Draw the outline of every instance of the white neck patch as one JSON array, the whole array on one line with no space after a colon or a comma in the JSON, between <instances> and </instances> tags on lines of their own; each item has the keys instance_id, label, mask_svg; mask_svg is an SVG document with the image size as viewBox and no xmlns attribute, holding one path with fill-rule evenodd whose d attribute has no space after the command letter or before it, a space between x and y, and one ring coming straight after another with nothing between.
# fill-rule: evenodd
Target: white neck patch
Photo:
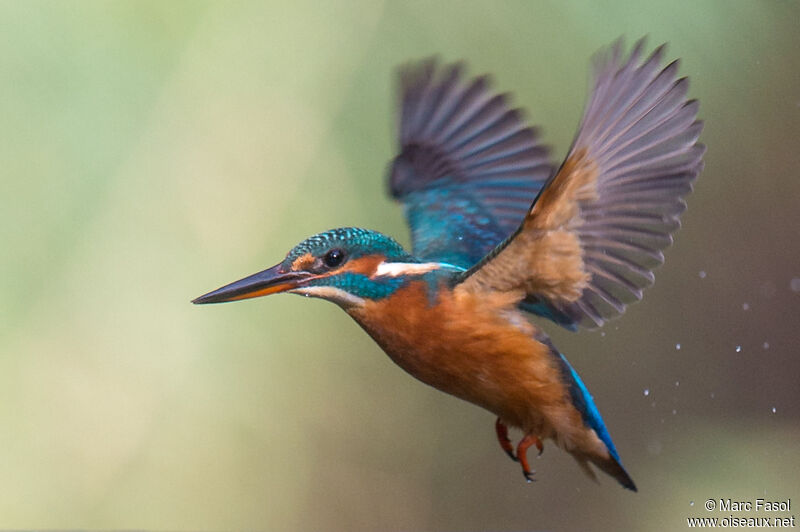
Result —
<instances>
[{"instance_id":1,"label":"white neck patch","mask_svg":"<svg viewBox=\"0 0 800 532\"><path fill-rule=\"evenodd\" d=\"M349 293L333 286L308 286L306 287L300 287L289 291L290 292L303 295L307 297L313 297L322 298L336 303L343 307L363 306L365 302L364 299Z\"/></svg>"},{"instance_id":2,"label":"white neck patch","mask_svg":"<svg viewBox=\"0 0 800 532\"><path fill-rule=\"evenodd\" d=\"M454 268L453 266L442 263L433 262L423 263L386 262L381 262L377 267L374 276L381 276L396 277L406 275L419 275L446 267Z\"/></svg>"}]
</instances>

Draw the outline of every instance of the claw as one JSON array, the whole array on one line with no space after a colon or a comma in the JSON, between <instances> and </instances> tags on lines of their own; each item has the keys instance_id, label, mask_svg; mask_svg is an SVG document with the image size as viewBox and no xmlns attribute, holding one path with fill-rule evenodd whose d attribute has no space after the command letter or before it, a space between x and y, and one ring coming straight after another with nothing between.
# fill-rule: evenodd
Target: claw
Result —
<instances>
[{"instance_id":1,"label":"claw","mask_svg":"<svg viewBox=\"0 0 800 532\"><path fill-rule=\"evenodd\" d=\"M514 455L512 443L508 436L508 429L507 427L498 416L495 426L497 437L501 447L512 460L518 461L517 457Z\"/></svg>"},{"instance_id":2,"label":"claw","mask_svg":"<svg viewBox=\"0 0 800 532\"><path fill-rule=\"evenodd\" d=\"M528 483L536 479L532 478L536 471L532 471L529 465L527 457L527 451L530 446L535 445L539 451L540 456L543 450L543 445L540 439L536 436L528 433L519 443L517 447L517 451L516 455L522 467L523 473Z\"/></svg>"}]
</instances>

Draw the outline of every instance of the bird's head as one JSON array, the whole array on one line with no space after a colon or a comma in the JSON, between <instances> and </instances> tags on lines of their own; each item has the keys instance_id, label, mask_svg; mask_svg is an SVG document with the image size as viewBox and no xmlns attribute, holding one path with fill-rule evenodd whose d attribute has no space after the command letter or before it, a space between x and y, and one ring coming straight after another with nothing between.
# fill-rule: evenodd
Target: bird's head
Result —
<instances>
[{"instance_id":1,"label":"bird's head","mask_svg":"<svg viewBox=\"0 0 800 532\"><path fill-rule=\"evenodd\" d=\"M421 263L412 257L392 238L377 232L358 228L339 228L315 235L305 240L293 248L282 262L268 269L217 289L194 300L195 304L218 303L246 299L284 292L294 293L331 300L344 308L363 305L365 300L374 300L389 296L411 277L424 274L440 268L438 263Z\"/></svg>"}]
</instances>

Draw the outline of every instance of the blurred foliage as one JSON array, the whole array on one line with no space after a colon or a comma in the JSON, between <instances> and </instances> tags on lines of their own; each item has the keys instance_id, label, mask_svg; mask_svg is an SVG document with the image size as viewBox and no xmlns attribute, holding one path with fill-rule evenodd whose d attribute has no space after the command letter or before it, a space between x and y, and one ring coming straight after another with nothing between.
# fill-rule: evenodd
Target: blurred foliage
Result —
<instances>
[{"instance_id":1,"label":"blurred foliage","mask_svg":"<svg viewBox=\"0 0 800 532\"><path fill-rule=\"evenodd\" d=\"M200 2L0 2L0 169L0 246L0 528L84 528L326 530L493 529L682 530L687 515L707 515L696 502L719 497L798 499L798 325L800 294L789 287L799 275L800 57L797 51L798 3L786 1L622 2L304 2L287 3ZM492 72L499 89L512 91L559 157L565 153L583 107L590 55L622 34L631 41L647 33L653 46L667 40L702 107L708 156L677 240L646 299L601 332L573 335L548 327L595 395L640 494L626 493L604 477L597 487L551 444L537 464L539 482L528 486L494 441L491 415L408 379L335 305L286 296L210 308L193 308L190 298L278 261L292 245L311 233L345 224L369 227L407 239L401 212L384 197L382 175L394 148L392 72L403 61L438 53L447 60L468 59L473 73Z\"/></svg>"}]
</instances>

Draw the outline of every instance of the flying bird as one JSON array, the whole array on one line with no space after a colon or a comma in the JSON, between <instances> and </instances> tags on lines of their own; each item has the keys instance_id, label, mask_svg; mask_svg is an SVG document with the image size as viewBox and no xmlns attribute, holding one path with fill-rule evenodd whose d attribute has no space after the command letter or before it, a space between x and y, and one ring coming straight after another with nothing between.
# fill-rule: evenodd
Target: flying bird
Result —
<instances>
[{"instance_id":1,"label":"flying bird","mask_svg":"<svg viewBox=\"0 0 800 532\"><path fill-rule=\"evenodd\" d=\"M589 391L570 363L528 314L539 315L571 330L599 327L641 298L643 290L654 282L653 268L663 263L663 250L671 244L692 185L703 166L705 147L697 142L702 129L696 100L687 100L688 79L677 77L678 61L663 66L664 45L645 57L643 39L626 55L619 42L600 52L595 60L591 93L572 147L560 167L553 167L535 129L526 125L520 110L511 108L508 95L493 93L488 76L467 78L463 64L441 65L431 58L399 69L398 153L388 168L389 195L402 204L411 231L412 253L382 233L348 226L313 235L293 248L281 263L195 299L196 304L228 302L285 292L326 299L337 304L355 320L400 367L423 382L496 414L495 432L503 451L520 464L526 480L534 479L526 451L533 445L541 453L546 439L571 454L590 477L597 479L591 464L616 479L623 487L636 491ZM514 447L507 428L519 428L524 436Z\"/></svg>"}]
</instances>

